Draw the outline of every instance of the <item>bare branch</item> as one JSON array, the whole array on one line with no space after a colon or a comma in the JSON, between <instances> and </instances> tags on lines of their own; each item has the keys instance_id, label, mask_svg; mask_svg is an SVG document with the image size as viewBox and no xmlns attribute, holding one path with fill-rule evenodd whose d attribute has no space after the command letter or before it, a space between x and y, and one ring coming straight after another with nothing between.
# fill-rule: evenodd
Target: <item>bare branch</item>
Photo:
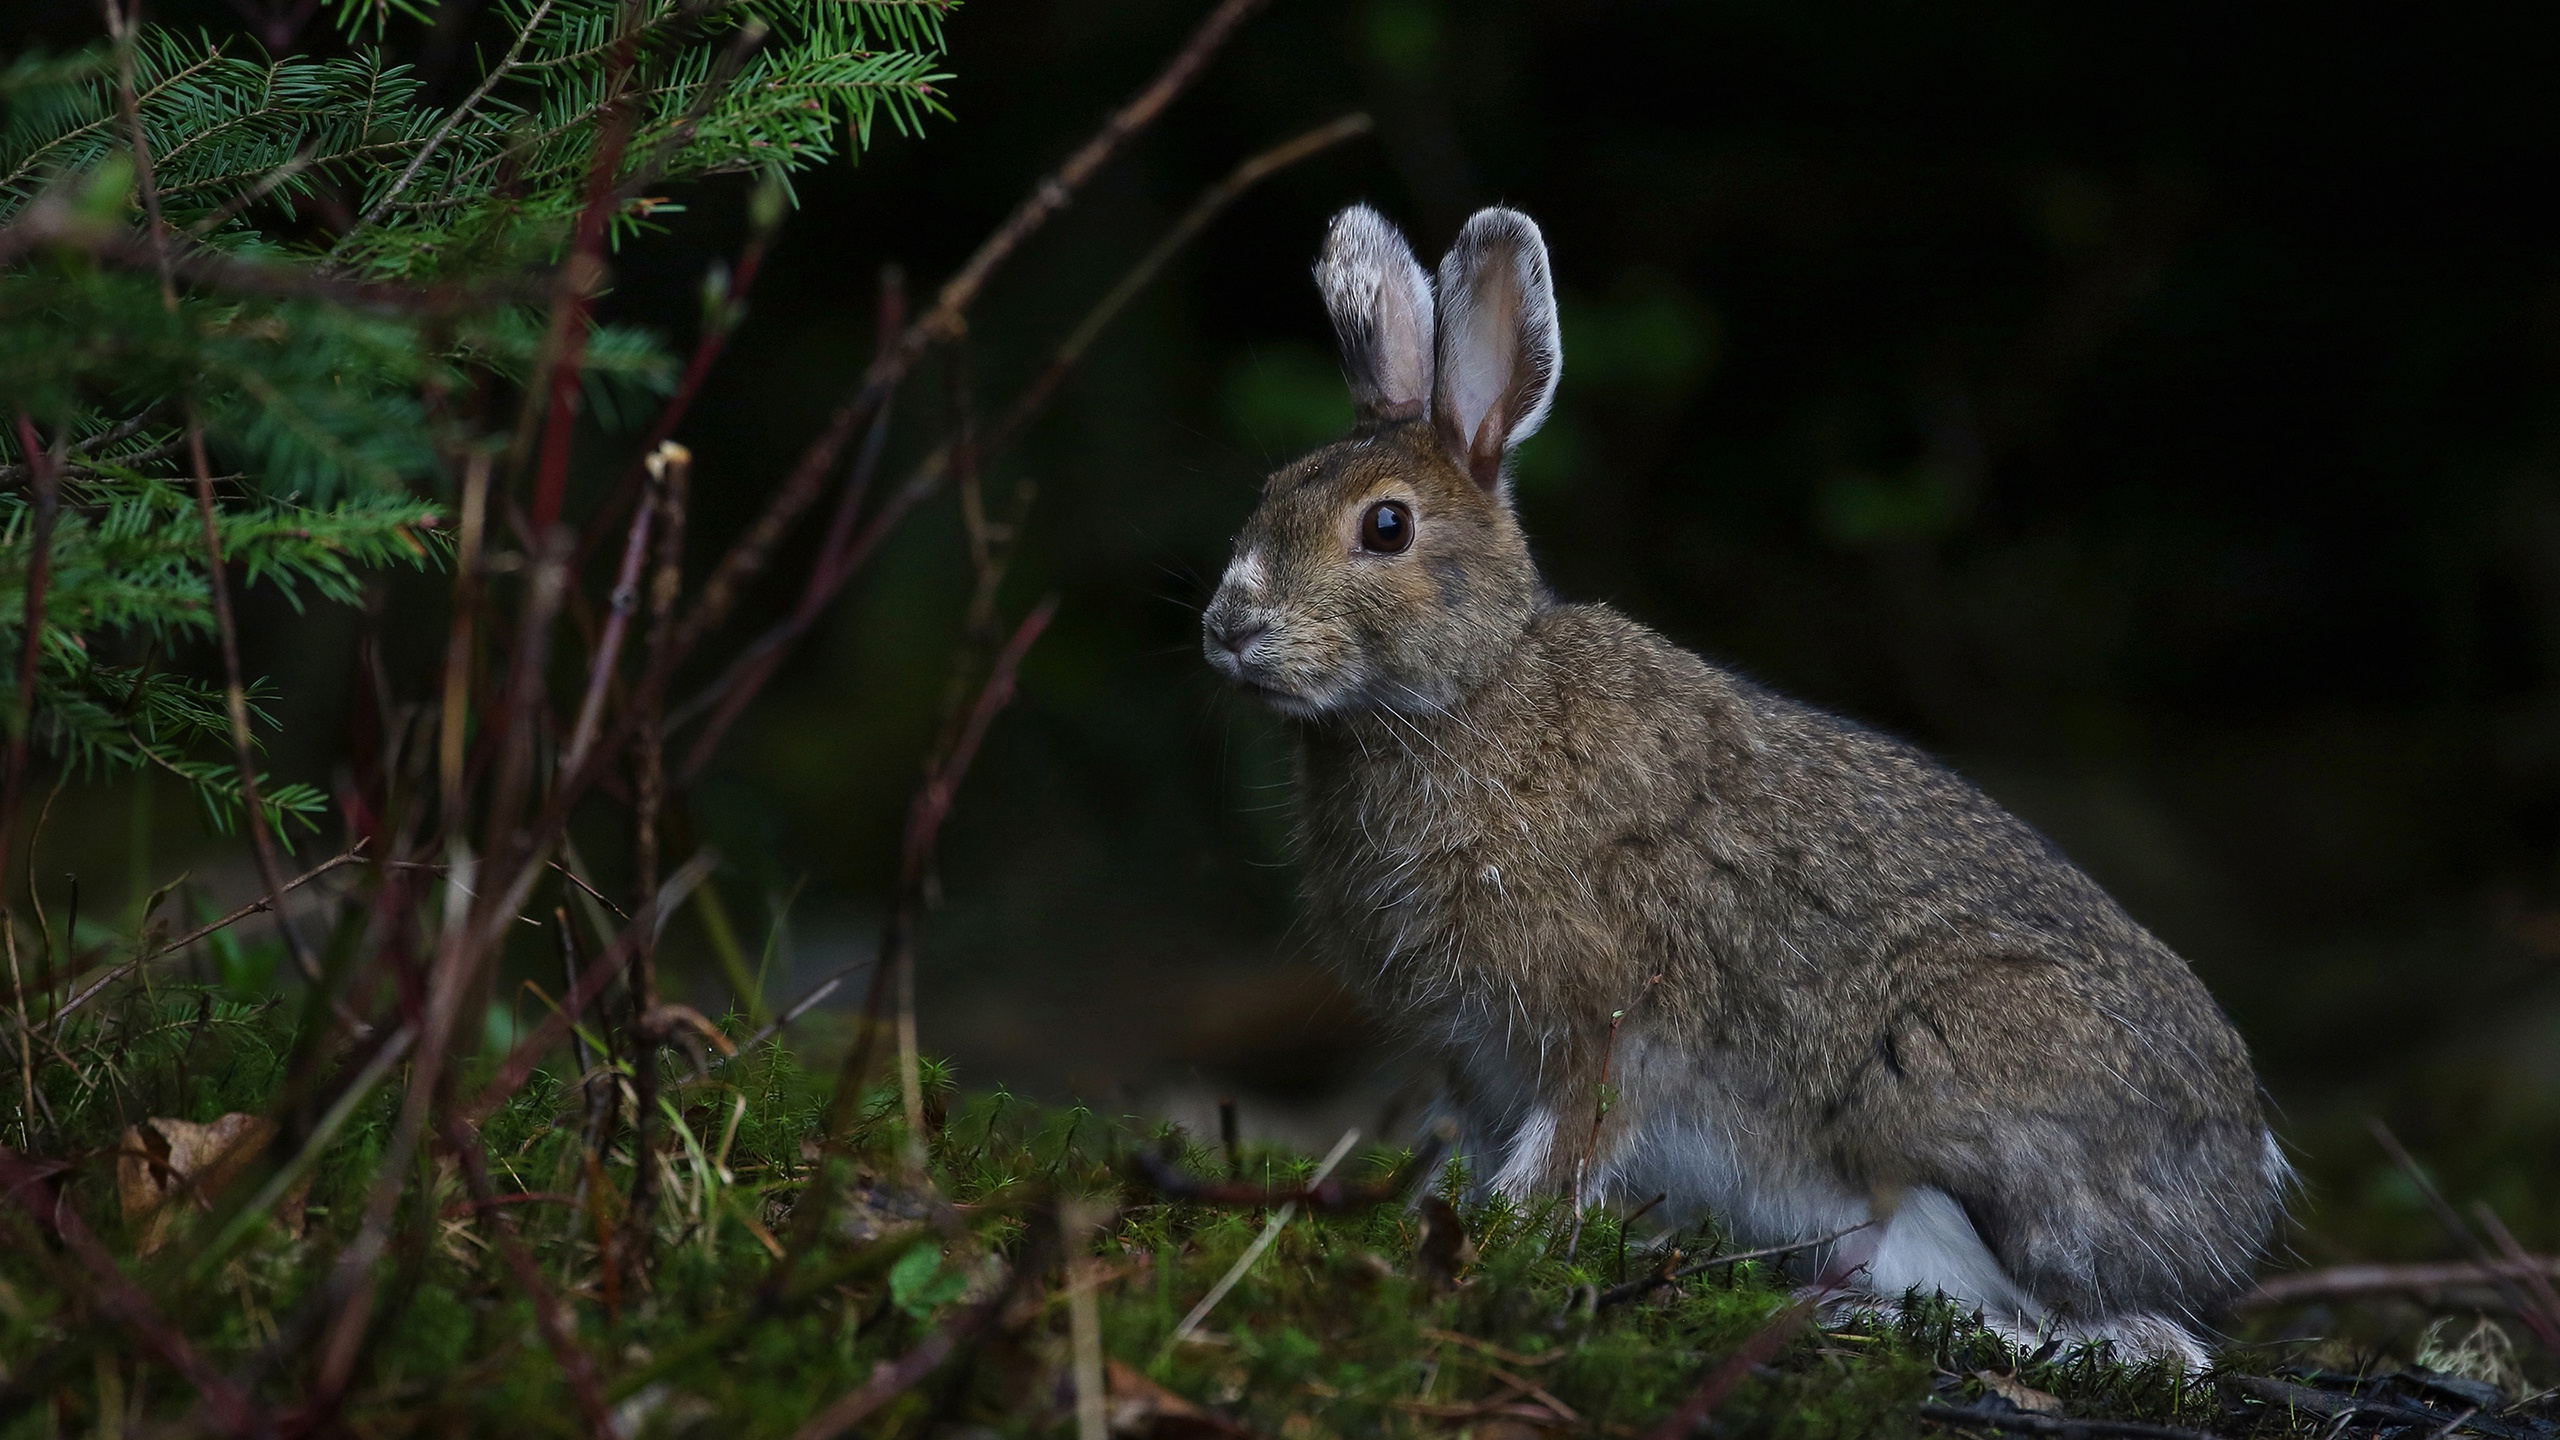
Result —
<instances>
[{"instance_id":1,"label":"bare branch","mask_svg":"<svg viewBox=\"0 0 2560 1440\"><path fill-rule=\"evenodd\" d=\"M851 529L852 508L842 508L794 611L757 638L721 676L675 710L672 728L706 713L710 718L688 752L682 774L690 780L706 763L729 727L828 603L862 566L879 543L913 507L937 491L951 470L957 445L947 440L924 458L877 515L858 531ZM1373 128L1367 115L1353 113L1250 158L1200 196L1183 216L1079 322L976 448L980 460L997 452L1038 415L1090 345L1173 257L1240 196L1271 174ZM859 502L859 488L848 486L847 501ZM872 441L866 440L864 462L873 459ZM858 462L857 474L867 479L867 466Z\"/></svg>"},{"instance_id":2,"label":"bare branch","mask_svg":"<svg viewBox=\"0 0 2560 1440\"><path fill-rule=\"evenodd\" d=\"M675 649L680 656L724 621L740 587L761 569L793 520L810 505L854 431L877 407L928 347L959 332L962 317L993 272L1131 137L1149 125L1195 77L1234 30L1264 0L1222 0L1149 86L1127 103L1051 176L1042 180L941 290L933 307L909 326L897 346L874 361L858 388L840 407L767 508L713 570L682 626Z\"/></svg>"}]
</instances>

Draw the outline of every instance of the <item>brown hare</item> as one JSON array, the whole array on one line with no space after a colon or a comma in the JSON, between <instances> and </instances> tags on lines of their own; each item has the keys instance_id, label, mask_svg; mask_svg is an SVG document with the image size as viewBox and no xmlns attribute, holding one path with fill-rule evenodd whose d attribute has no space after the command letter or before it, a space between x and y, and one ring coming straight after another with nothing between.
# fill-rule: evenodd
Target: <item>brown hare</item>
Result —
<instances>
[{"instance_id":1,"label":"brown hare","mask_svg":"<svg viewBox=\"0 0 2560 1440\"><path fill-rule=\"evenodd\" d=\"M1713 1214L1745 1245L1789 1243L1874 1221L1828 1249L1824 1271L1884 1305L1909 1292L1942 1292L2015 1335L2119 1342L2135 1352L2199 1364L2197 1333L2243 1286L2278 1217L2289 1171L2265 1123L2245 1046L2189 967L2035 831L1914 747L1767 691L1701 660L1606 607L1558 601L1543 584L1513 507L1505 457L1546 415L1562 356L1543 236L1525 215L1487 208L1467 222L1432 282L1389 222L1357 206L1334 217L1314 276L1335 325L1356 411L1353 432L1271 476L1204 618L1204 652L1217 670L1289 719L1300 747L1298 831L1312 924L1375 1011L1446 1063L1448 1105L1483 1181L1500 1192L1630 1200L1668 1191L1674 1215ZM1604 1064L1617 1098L1591 1140Z\"/></svg>"}]
</instances>

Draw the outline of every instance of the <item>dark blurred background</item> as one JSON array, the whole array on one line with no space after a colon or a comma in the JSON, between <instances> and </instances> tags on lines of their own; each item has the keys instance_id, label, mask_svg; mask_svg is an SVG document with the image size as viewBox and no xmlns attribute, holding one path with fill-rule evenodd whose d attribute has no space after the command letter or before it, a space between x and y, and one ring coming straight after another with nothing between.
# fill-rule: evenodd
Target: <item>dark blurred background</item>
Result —
<instances>
[{"instance_id":1,"label":"dark blurred background","mask_svg":"<svg viewBox=\"0 0 2560 1440\"><path fill-rule=\"evenodd\" d=\"M2560 15L2538 7L2272 7L1278 0L1189 94L1002 273L973 317L968 378L991 409L1195 195L1243 156L1354 108L1380 129L1274 179L1227 213L1106 336L988 487L1039 486L1006 614L1055 589L1065 603L959 801L921 954L924 1034L971 1086L1197 1117L1221 1093L1274 1134L1392 1109L1399 1065L1311 963L1291 895L1284 735L1218 689L1197 656L1196 611L1264 472L1348 422L1329 333L1306 274L1328 213L1364 198L1405 224L1428 263L1474 206L1501 200L1535 215L1552 245L1567 360L1556 415L1519 458L1525 521L1558 590L1615 604L1723 664L1931 747L2053 836L2194 964L2247 1034L2312 1187L2307 1256L2352 1252L2416 1202L2375 1167L2361 1117L2378 1113L2537 1243L2560 1221L2560 240L2544 195L2560 172ZM869 352L878 269L896 262L924 294L1177 43L1204 5L978 0L949 20L952 119L811 176L729 361L683 433L698 453L703 556L773 487ZM751 945L786 910L770 985L776 1000L872 946L906 796L939 711L968 577L959 519L948 496L912 522L842 600L690 799ZM701 271L743 236L738 190L716 186L621 262L612 312L689 341ZM324 779L343 736L351 615L327 644L277 612L250 659L284 690L285 771ZM897 443L911 456L946 428L949 367L931 367L901 399ZM73 822L101 858L116 873L128 810L109 796ZM727 1002L696 935L678 926L704 1004Z\"/></svg>"}]
</instances>

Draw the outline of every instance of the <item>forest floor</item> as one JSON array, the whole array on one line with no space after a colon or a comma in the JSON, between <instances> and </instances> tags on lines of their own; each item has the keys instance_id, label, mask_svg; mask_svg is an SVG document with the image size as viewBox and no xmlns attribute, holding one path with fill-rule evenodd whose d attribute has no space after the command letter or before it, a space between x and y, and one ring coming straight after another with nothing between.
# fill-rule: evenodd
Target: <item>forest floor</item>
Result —
<instances>
[{"instance_id":1,"label":"forest floor","mask_svg":"<svg viewBox=\"0 0 2560 1440\"><path fill-rule=\"evenodd\" d=\"M2319 1338L2236 1340L2200 1375L2078 1346L2014 1347L1947 1303L1908 1300L1893 1314L1805 1302L1779 1256L1738 1254L1709 1228L1666 1235L1603 1209L1463 1202L1460 1172L1429 1154L1348 1147L1325 1161L996 1093L962 1096L929 1064L919 1085L929 1144L908 1146L901 1086L876 1086L825 1143L831 1081L768 1046L669 1083L651 1147L661 1181L655 1230L629 1227L630 1136L568 1076L538 1075L478 1128L492 1195L446 1158L421 1159L401 1203L345 1389L324 1407L308 1378L268 1362L344 1316L329 1269L359 1224L404 1087L378 1083L295 1171L254 1184L222 1152L221 1117L267 1110L289 1056L273 1010L167 988L128 1000L117 1023L143 1039L53 1096L52 1182L202 1365L234 1378L284 1433L951 1437L1050 1436L1313 1440L1336 1436L2151 1436L2560 1436L2560 1403L2531 1385L2502 1326L2464 1313L2412 1345ZM0 1255L0 1436L150 1433L203 1420L200 1391L135 1335L134 1315L12 1206ZM2329 1314L2295 1310L2286 1335L2309 1336Z\"/></svg>"}]
</instances>

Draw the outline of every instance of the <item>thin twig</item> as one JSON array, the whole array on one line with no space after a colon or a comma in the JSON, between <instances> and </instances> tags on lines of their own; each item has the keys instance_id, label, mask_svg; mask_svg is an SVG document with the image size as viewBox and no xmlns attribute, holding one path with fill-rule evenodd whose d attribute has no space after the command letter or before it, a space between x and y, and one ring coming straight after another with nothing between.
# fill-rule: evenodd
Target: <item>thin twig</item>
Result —
<instances>
[{"instance_id":1,"label":"thin twig","mask_svg":"<svg viewBox=\"0 0 2560 1440\"><path fill-rule=\"evenodd\" d=\"M2532 1259L2492 1208L2485 1202L2474 1202L2473 1213L2523 1286L2537 1308L2523 1316L2556 1354L2560 1354L2560 1345L2551 1345L2550 1336L2560 1333L2560 1293L2555 1293L2551 1278L2532 1263Z\"/></svg>"},{"instance_id":2,"label":"thin twig","mask_svg":"<svg viewBox=\"0 0 2560 1440\"><path fill-rule=\"evenodd\" d=\"M234 196L222 206L202 218L182 233L190 241L202 239L313 164L317 142L305 140L285 163L274 168L256 184Z\"/></svg>"},{"instance_id":3,"label":"thin twig","mask_svg":"<svg viewBox=\"0 0 2560 1440\"><path fill-rule=\"evenodd\" d=\"M2223 1383L2287 1416L2304 1411L2336 1422L2329 1434L2338 1435L2349 1421L2361 1418L2395 1422L2437 1425L2444 1417L2430 1409L2355 1392L2341 1393L2270 1376L2239 1374L2224 1377Z\"/></svg>"},{"instance_id":4,"label":"thin twig","mask_svg":"<svg viewBox=\"0 0 2560 1440\"><path fill-rule=\"evenodd\" d=\"M939 1368L963 1342L990 1323L1011 1302L1028 1264L1023 1262L1014 1268L1012 1282L997 1287L986 1299L963 1310L893 1362L880 1362L866 1383L829 1405L795 1431L792 1440L834 1440Z\"/></svg>"},{"instance_id":5,"label":"thin twig","mask_svg":"<svg viewBox=\"0 0 2560 1440\"><path fill-rule=\"evenodd\" d=\"M587 684L570 741L557 768L562 775L575 773L582 765L595 740L605 702L631 618L638 607L640 576L655 508L654 489L642 501L629 526L625 547L610 596L607 620L590 663Z\"/></svg>"},{"instance_id":6,"label":"thin twig","mask_svg":"<svg viewBox=\"0 0 2560 1440\"><path fill-rule=\"evenodd\" d=\"M715 62L709 75L697 86L684 112L664 131L641 162L612 192L608 202L615 212L641 195L642 191L657 180L694 135L703 117L728 91L748 58L771 36L768 22L750 15Z\"/></svg>"},{"instance_id":7,"label":"thin twig","mask_svg":"<svg viewBox=\"0 0 2560 1440\"><path fill-rule=\"evenodd\" d=\"M184 949L194 943L241 920L271 909L275 896L262 896L173 940L166 941L113 970L63 1003L48 1020L49 1028L58 1029L64 1017L109 986L155 958ZM276 894L288 893L359 858L370 842L361 838L353 847L284 883Z\"/></svg>"},{"instance_id":8,"label":"thin twig","mask_svg":"<svg viewBox=\"0 0 2560 1440\"><path fill-rule=\"evenodd\" d=\"M1110 1432L1106 1401L1104 1353L1099 1315L1100 1264L1091 1253L1093 1232L1109 1221L1111 1208L1099 1202L1062 1200L1058 1208L1058 1220L1064 1249L1078 1440L1109 1440Z\"/></svg>"},{"instance_id":9,"label":"thin twig","mask_svg":"<svg viewBox=\"0 0 2560 1440\"><path fill-rule=\"evenodd\" d=\"M5 885L9 856L37 712L37 686L42 654L54 535L60 490L57 457L42 445L31 419L21 412L16 421L17 439L30 473L35 500L29 535L30 553L24 582L21 650L16 676L17 713L7 747L5 788L0 790L0 885Z\"/></svg>"},{"instance_id":10,"label":"thin twig","mask_svg":"<svg viewBox=\"0 0 2560 1440\"><path fill-rule=\"evenodd\" d=\"M1594 1113L1583 1154L1576 1161L1569 1201L1573 1223L1563 1257L1569 1264L1576 1254L1584 1225L1584 1188L1591 1168L1595 1162L1600 1136L1612 1099L1609 1084L1618 1040L1627 1010L1622 1008L1612 1012L1595 1091ZM1644 993L1648 993L1661 977L1657 975L1649 979Z\"/></svg>"},{"instance_id":11,"label":"thin twig","mask_svg":"<svg viewBox=\"0 0 2560 1440\"><path fill-rule=\"evenodd\" d=\"M670 438L686 416L725 345L745 315L746 304L765 255L786 211L776 182L767 181L773 192L759 191L750 204L751 232L714 305L707 305L703 328L681 378L627 467L582 534L573 572L582 572L591 548L609 529L624 507L645 491L645 462Z\"/></svg>"},{"instance_id":12,"label":"thin twig","mask_svg":"<svg viewBox=\"0 0 2560 1440\"><path fill-rule=\"evenodd\" d=\"M1605 1308L1641 1297L1655 1290L1711 1270L1751 1261L1778 1258L1826 1245L1874 1226L1878 1220L1869 1220L1800 1241L1727 1255L1713 1256L1661 1274L1631 1281L1599 1293L1594 1308Z\"/></svg>"},{"instance_id":13,"label":"thin twig","mask_svg":"<svg viewBox=\"0 0 2560 1440\"><path fill-rule=\"evenodd\" d=\"M511 653L502 706L488 743L500 759L491 791L485 827L490 854L504 857L517 833L533 776L535 734L545 698L551 638L567 592L570 536L556 530L541 536Z\"/></svg>"},{"instance_id":14,"label":"thin twig","mask_svg":"<svg viewBox=\"0 0 2560 1440\"><path fill-rule=\"evenodd\" d=\"M2545 1315L2539 1305L2508 1278L2492 1254L2448 1202L2432 1180L2385 1123L2376 1117L2369 1122L2370 1133L2418 1188L2427 1205L2452 1238L2467 1250L2508 1304L2550 1353L2560 1357L2560 1316Z\"/></svg>"},{"instance_id":15,"label":"thin twig","mask_svg":"<svg viewBox=\"0 0 2560 1440\"><path fill-rule=\"evenodd\" d=\"M66 442L62 447L62 454L68 468L89 473L78 462L98 450L131 438L149 425L157 412L160 402L155 402L140 413L85 439ZM10 486L32 477L31 468L25 464L0 464L0 486ZM178 442L172 442L139 455L127 456L121 463L160 458L176 453Z\"/></svg>"},{"instance_id":16,"label":"thin twig","mask_svg":"<svg viewBox=\"0 0 2560 1440\"><path fill-rule=\"evenodd\" d=\"M439 817L446 829L446 907L435 956L428 967L415 1057L393 1129L373 1179L355 1236L340 1253L324 1285L335 1310L316 1368L313 1409L323 1416L333 1414L351 1380L366 1339L376 1291L375 1267L383 1254L412 1159L429 1130L430 1117L445 1086L453 1038L476 975L478 957L495 949L494 937L523 901L520 893L493 898L485 889L469 904L457 903L469 891L463 876L472 861L459 835L454 796L459 780L447 772L448 800ZM536 859L528 857L523 866L529 874ZM485 457L474 469L485 476Z\"/></svg>"},{"instance_id":17,"label":"thin twig","mask_svg":"<svg viewBox=\"0 0 2560 1440\"><path fill-rule=\"evenodd\" d=\"M626 33L616 39L603 81L608 109L587 173L584 202L575 226L563 285L553 304L546 346L549 397L530 508L531 526L538 543L556 528L563 504L593 295L603 266L602 249L614 206L612 183L634 123L631 105L622 92L633 58L637 35Z\"/></svg>"},{"instance_id":18,"label":"thin twig","mask_svg":"<svg viewBox=\"0 0 2560 1440\"><path fill-rule=\"evenodd\" d=\"M693 703L704 703L712 714L688 752L681 774L688 783L703 768L732 724L779 667L790 646L814 622L843 580L836 573L852 536L862 504L884 452L895 394L878 405L840 494L838 503L803 586L803 594L791 613L764 634L695 701L678 710L668 723L669 730L680 728L688 721ZM879 279L876 353L885 354L905 324L903 272L894 266L884 266Z\"/></svg>"},{"instance_id":19,"label":"thin twig","mask_svg":"<svg viewBox=\"0 0 2560 1440\"><path fill-rule=\"evenodd\" d=\"M549 866L577 888L617 917L626 921L630 919L630 915L572 869L553 860Z\"/></svg>"},{"instance_id":20,"label":"thin twig","mask_svg":"<svg viewBox=\"0 0 2560 1440\"><path fill-rule=\"evenodd\" d=\"M1449 1137L1434 1130L1399 1172L1381 1181L1363 1184L1321 1177L1299 1186L1280 1187L1257 1185L1231 1179L1202 1179L1188 1174L1163 1155L1141 1150L1133 1160L1147 1186L1168 1198L1194 1204L1266 1211L1283 1206L1297 1206L1316 1213L1347 1213L1404 1201L1417 1185L1426 1185L1439 1169L1450 1147Z\"/></svg>"},{"instance_id":21,"label":"thin twig","mask_svg":"<svg viewBox=\"0 0 2560 1440\"><path fill-rule=\"evenodd\" d=\"M16 940L14 918L5 907L0 907L0 943L5 943L11 982L17 998L17 1036L23 1092L22 1125L22 1143L32 1152L38 1112L33 1060L34 1031L28 1017L26 992Z\"/></svg>"},{"instance_id":22,"label":"thin twig","mask_svg":"<svg viewBox=\"0 0 2560 1440\"><path fill-rule=\"evenodd\" d=\"M448 837L462 831L471 671L492 467L491 456L484 450L474 450L465 457L459 523L438 728L439 825Z\"/></svg>"},{"instance_id":23,"label":"thin twig","mask_svg":"<svg viewBox=\"0 0 2560 1440\"><path fill-rule=\"evenodd\" d=\"M170 440L119 456L113 460L82 463L67 456L57 471L62 479L97 478L103 473L101 466L131 469L172 457L184 450L184 438ZM10 486L30 476L26 466L20 465L0 465L0 487Z\"/></svg>"},{"instance_id":24,"label":"thin twig","mask_svg":"<svg viewBox=\"0 0 2560 1440\"><path fill-rule=\"evenodd\" d=\"M657 892L658 913L644 912L616 934L607 947L577 974L556 1008L508 1052L486 1085L460 1112L467 1123L479 1124L525 1082L543 1054L562 1039L579 1014L608 988L615 973L625 968L645 926L663 927L665 914L679 904L692 885L716 866L717 854L705 848L672 874Z\"/></svg>"},{"instance_id":25,"label":"thin twig","mask_svg":"<svg viewBox=\"0 0 2560 1440\"><path fill-rule=\"evenodd\" d=\"M183 400L187 448L192 467L209 583L225 667L225 698L245 819L261 880L275 909L279 932L298 969L316 985L322 978L318 962L281 906L281 872L273 840L266 828L239 654L237 626L215 517L212 474L193 395ZM159 195L151 149L135 95L133 54L139 27L139 0L129 13L120 11L114 0L102 0L118 56L119 105L128 128L138 188L146 213L149 250L157 268L164 311L177 314L173 255ZM37 638L30 626L29 644Z\"/></svg>"},{"instance_id":26,"label":"thin twig","mask_svg":"<svg viewBox=\"0 0 2560 1440\"><path fill-rule=\"evenodd\" d=\"M357 280L323 274L307 266L249 260L198 247L175 253L128 229L76 215L60 198L47 195L28 205L18 218L0 228L0 264L43 247L65 247L114 264L153 269L167 277L173 295L177 280L233 293L322 300L354 308L437 316L483 311L546 298L562 284L560 277L508 277L470 282L413 283Z\"/></svg>"},{"instance_id":27,"label":"thin twig","mask_svg":"<svg viewBox=\"0 0 2560 1440\"><path fill-rule=\"evenodd\" d=\"M654 1249L659 1168L649 1138L658 1105L658 1051L666 1038L654 1021L659 1005L655 957L664 909L659 891L659 823L665 788L662 691L642 694L635 746L638 777L635 828L636 912L654 917L640 933L632 951L628 983L633 1007L631 1064L634 1082L633 1141L635 1164L623 1257L629 1265L646 1266ZM686 527L691 454L684 447L668 441L650 461L655 507L664 518L657 541L657 561L650 585L649 652L653 663L666 652L682 584L682 555Z\"/></svg>"},{"instance_id":28,"label":"thin twig","mask_svg":"<svg viewBox=\"0 0 2560 1440\"><path fill-rule=\"evenodd\" d=\"M828 1153L839 1149L854 1120L883 1021L891 977L900 973L899 957L909 948L940 828L994 716L1011 699L1020 662L1052 618L1058 601L1051 595L1033 609L995 659L988 678L947 751L928 761L926 778L911 801L902 840L899 882L878 950L861 1026L841 1065L821 1123L819 1142ZM763 1283L769 1297L789 1282L802 1256L824 1231L835 1187L815 1186L812 1196L794 1210L792 1242ZM920 1081L912 1030L912 970L907 969L906 1022L898 1027L899 1075L907 1112L910 1162L922 1157Z\"/></svg>"},{"instance_id":29,"label":"thin twig","mask_svg":"<svg viewBox=\"0 0 2560 1440\"><path fill-rule=\"evenodd\" d=\"M486 1218L501 1255L518 1286L532 1304L540 1331L567 1379L595 1440L615 1440L619 1433L599 1391L593 1358L577 1339L574 1325L515 1230L512 1217L504 1210L489 1177L487 1159L476 1133L449 1117L445 1129L446 1145L457 1158L476 1207Z\"/></svg>"},{"instance_id":30,"label":"thin twig","mask_svg":"<svg viewBox=\"0 0 2560 1440\"><path fill-rule=\"evenodd\" d=\"M281 903L282 870L264 810L241 664L237 624L216 520L212 476L194 396L184 400L185 429L210 590L224 665L225 699L243 809L260 877L274 910L278 931L297 967L315 986L324 980L319 963ZM147 137L134 96L132 54L138 31L139 1L130 15L118 16L113 0L106 0L120 64L119 98L130 130L137 184L145 205L150 243L158 262L164 310L177 313L170 242L162 211Z\"/></svg>"}]
</instances>

